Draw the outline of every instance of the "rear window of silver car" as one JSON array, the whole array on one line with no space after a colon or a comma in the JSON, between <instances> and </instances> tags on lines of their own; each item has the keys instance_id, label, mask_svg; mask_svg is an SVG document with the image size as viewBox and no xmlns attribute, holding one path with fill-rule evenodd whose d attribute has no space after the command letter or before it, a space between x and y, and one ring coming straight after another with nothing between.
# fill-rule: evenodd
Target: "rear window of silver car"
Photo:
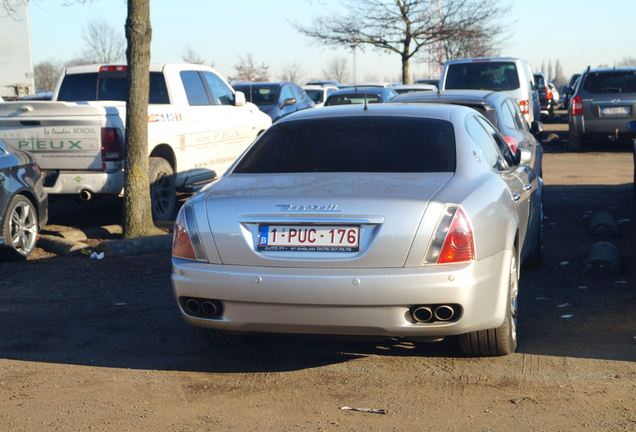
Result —
<instances>
[{"instance_id":1,"label":"rear window of silver car","mask_svg":"<svg viewBox=\"0 0 636 432\"><path fill-rule=\"evenodd\" d=\"M501 91L514 90L520 88L519 75L516 66L514 62L478 62L449 64L446 79L444 86L446 90L455 89L471 89Z\"/></svg>"},{"instance_id":2,"label":"rear window of silver car","mask_svg":"<svg viewBox=\"0 0 636 432\"><path fill-rule=\"evenodd\" d=\"M454 129L450 122L434 119L367 116L359 117L322 118L286 122L274 125L258 140L238 163L233 172L247 174L319 172L371 172L404 173L453 172L456 166Z\"/></svg>"},{"instance_id":3,"label":"rear window of silver car","mask_svg":"<svg viewBox=\"0 0 636 432\"><path fill-rule=\"evenodd\" d=\"M587 75L583 84L583 89L591 93L636 93L636 71L613 71L609 72L593 72Z\"/></svg>"}]
</instances>

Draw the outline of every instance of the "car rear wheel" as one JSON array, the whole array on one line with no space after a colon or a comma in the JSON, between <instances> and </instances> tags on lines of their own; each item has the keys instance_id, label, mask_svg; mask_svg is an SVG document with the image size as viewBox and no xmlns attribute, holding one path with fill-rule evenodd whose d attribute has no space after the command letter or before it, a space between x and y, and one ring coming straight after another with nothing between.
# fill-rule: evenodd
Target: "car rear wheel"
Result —
<instances>
[{"instance_id":1,"label":"car rear wheel","mask_svg":"<svg viewBox=\"0 0 636 432\"><path fill-rule=\"evenodd\" d=\"M152 215L154 220L169 220L173 217L176 205L176 187L174 171L169 162L162 158L158 157L150 157L149 164L149 175L151 199Z\"/></svg>"},{"instance_id":2,"label":"car rear wheel","mask_svg":"<svg viewBox=\"0 0 636 432\"><path fill-rule=\"evenodd\" d=\"M518 284L519 275L516 251L514 249L510 262L508 298L506 316L502 325L497 328L480 331L471 332L466 334L460 335L459 340L461 350L464 354L472 356L499 356L511 354L515 351L517 344L517 337L516 333L517 323L517 306Z\"/></svg>"},{"instance_id":3,"label":"car rear wheel","mask_svg":"<svg viewBox=\"0 0 636 432\"><path fill-rule=\"evenodd\" d=\"M5 245L0 251L1 256L5 259L16 260L25 259L33 250L36 244L38 229L38 219L37 212L32 202L23 195L16 195L10 201L3 221L2 232Z\"/></svg>"}]
</instances>

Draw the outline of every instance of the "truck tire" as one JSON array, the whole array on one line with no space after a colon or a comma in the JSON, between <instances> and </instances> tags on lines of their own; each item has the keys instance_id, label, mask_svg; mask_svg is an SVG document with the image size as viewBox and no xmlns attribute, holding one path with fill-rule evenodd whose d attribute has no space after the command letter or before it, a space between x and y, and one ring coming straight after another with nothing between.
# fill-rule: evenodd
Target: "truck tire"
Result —
<instances>
[{"instance_id":1,"label":"truck tire","mask_svg":"<svg viewBox=\"0 0 636 432\"><path fill-rule=\"evenodd\" d=\"M506 316L502 325L497 328L471 332L459 336L459 341L460 349L465 355L474 356L499 356L511 354L515 351L517 344L516 329L517 325L516 321L517 309L518 279L517 256L514 248L510 262L508 298Z\"/></svg>"},{"instance_id":2,"label":"truck tire","mask_svg":"<svg viewBox=\"0 0 636 432\"><path fill-rule=\"evenodd\" d=\"M154 220L171 220L174 214L176 205L176 186L174 170L167 160L159 157L150 157L149 162L149 175L152 215Z\"/></svg>"},{"instance_id":3,"label":"truck tire","mask_svg":"<svg viewBox=\"0 0 636 432\"><path fill-rule=\"evenodd\" d=\"M31 201L23 195L15 195L10 201L3 219L2 227L2 236L5 242L4 246L0 247L0 259L13 261L20 260L24 260L32 252L35 247L38 231L38 218L37 211Z\"/></svg>"}]
</instances>

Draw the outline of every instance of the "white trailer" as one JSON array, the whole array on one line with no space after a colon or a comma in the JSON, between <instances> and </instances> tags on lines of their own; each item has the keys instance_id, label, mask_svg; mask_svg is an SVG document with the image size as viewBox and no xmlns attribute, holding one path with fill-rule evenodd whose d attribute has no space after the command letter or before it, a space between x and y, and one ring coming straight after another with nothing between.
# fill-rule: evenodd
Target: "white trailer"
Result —
<instances>
[{"instance_id":1,"label":"white trailer","mask_svg":"<svg viewBox=\"0 0 636 432\"><path fill-rule=\"evenodd\" d=\"M8 0L9 9L0 5L0 27L3 35L0 39L0 97L7 99L13 99L17 97L35 93L34 77L31 44L30 21L28 9L28 1L22 0Z\"/></svg>"}]
</instances>

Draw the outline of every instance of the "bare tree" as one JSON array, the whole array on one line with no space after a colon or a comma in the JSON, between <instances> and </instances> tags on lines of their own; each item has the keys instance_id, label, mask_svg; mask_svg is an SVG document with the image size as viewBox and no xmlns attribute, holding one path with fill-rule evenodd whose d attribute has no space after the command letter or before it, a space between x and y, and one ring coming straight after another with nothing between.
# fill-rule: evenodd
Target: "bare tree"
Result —
<instances>
[{"instance_id":1,"label":"bare tree","mask_svg":"<svg viewBox=\"0 0 636 432\"><path fill-rule=\"evenodd\" d=\"M451 60L456 58L469 57L485 57L498 55L500 51L498 47L500 44L499 36L502 31L501 27L495 27L479 25L471 27L467 27L457 32L453 37L449 37L445 39L440 43L443 50L443 61Z\"/></svg>"},{"instance_id":2,"label":"bare tree","mask_svg":"<svg viewBox=\"0 0 636 432\"><path fill-rule=\"evenodd\" d=\"M335 57L328 62L322 72L326 79L335 80L339 82L343 82L347 81L348 74L347 69L347 62L346 58L342 57Z\"/></svg>"},{"instance_id":3,"label":"bare tree","mask_svg":"<svg viewBox=\"0 0 636 432\"><path fill-rule=\"evenodd\" d=\"M37 90L53 91L61 74L62 66L51 61L44 61L34 65L34 70L35 86Z\"/></svg>"},{"instance_id":4,"label":"bare tree","mask_svg":"<svg viewBox=\"0 0 636 432\"><path fill-rule=\"evenodd\" d=\"M193 49L191 47L187 47L184 51L181 57L182 59L185 63L198 64L204 64L206 63L204 59Z\"/></svg>"},{"instance_id":5,"label":"bare tree","mask_svg":"<svg viewBox=\"0 0 636 432\"><path fill-rule=\"evenodd\" d=\"M498 0L449 0L434 2L427 0L347 0L344 5L345 13L332 13L326 16L316 17L310 25L295 24L296 29L302 34L324 44L339 47L358 47L362 49L370 47L399 55L401 59L402 73L402 83L408 83L410 78L409 68L411 59L425 48L437 43L457 37L466 29L483 28L491 28L495 34L503 28L503 18L507 13L507 8Z\"/></svg>"},{"instance_id":6,"label":"bare tree","mask_svg":"<svg viewBox=\"0 0 636 432\"><path fill-rule=\"evenodd\" d=\"M553 83L554 81L555 86L560 87L566 84L567 82L563 72L563 69L559 59L555 60Z\"/></svg>"},{"instance_id":7,"label":"bare tree","mask_svg":"<svg viewBox=\"0 0 636 432\"><path fill-rule=\"evenodd\" d=\"M247 53L245 57L239 57L239 63L235 65L237 76L234 78L241 81L267 81L270 79L269 70L269 66L263 62L259 65L252 55L253 54Z\"/></svg>"},{"instance_id":8,"label":"bare tree","mask_svg":"<svg viewBox=\"0 0 636 432\"><path fill-rule=\"evenodd\" d=\"M288 63L283 66L282 71L279 78L283 81L300 82L303 76L303 72L302 65L297 62L291 62L293 63Z\"/></svg>"},{"instance_id":9,"label":"bare tree","mask_svg":"<svg viewBox=\"0 0 636 432\"><path fill-rule=\"evenodd\" d=\"M84 48L82 52L82 57L92 63L113 63L123 61L126 47L126 40L123 33L112 26L105 21L101 20L96 20L88 23L84 29L83 34Z\"/></svg>"},{"instance_id":10,"label":"bare tree","mask_svg":"<svg viewBox=\"0 0 636 432\"><path fill-rule=\"evenodd\" d=\"M624 57L620 60L616 62L617 67L618 66L636 66L636 57L631 56L625 57Z\"/></svg>"}]
</instances>

